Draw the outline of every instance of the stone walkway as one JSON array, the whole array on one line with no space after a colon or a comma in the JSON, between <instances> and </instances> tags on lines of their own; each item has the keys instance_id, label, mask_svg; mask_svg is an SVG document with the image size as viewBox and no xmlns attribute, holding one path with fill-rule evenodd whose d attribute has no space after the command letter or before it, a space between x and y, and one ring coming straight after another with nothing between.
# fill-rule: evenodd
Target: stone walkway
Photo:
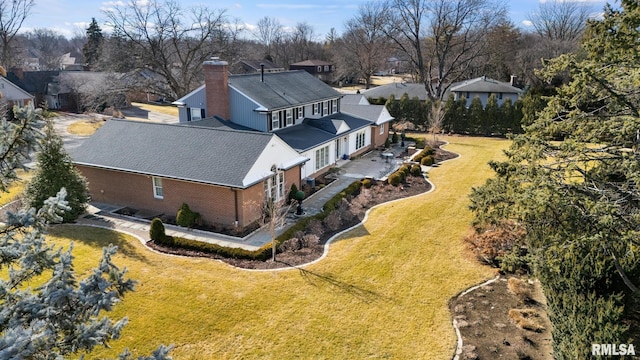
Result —
<instances>
[{"instance_id":1,"label":"stone walkway","mask_svg":"<svg viewBox=\"0 0 640 360\"><path fill-rule=\"evenodd\" d=\"M340 161L340 170L337 174L337 179L322 189L318 191L303 201L303 207L305 211L305 217L319 213L326 202L356 180L368 177L378 179L385 178L402 164L403 160L396 157L387 161L380 156L381 151L372 151L355 160ZM242 248L248 250L256 250L271 241L271 236L267 230L261 229L243 238L234 237L221 234L191 229L165 224L165 230L168 235L206 242L228 247ZM148 239L150 221L133 217L120 215L115 213L119 208L108 204L94 203L89 208L89 215L80 219L78 223L87 225L107 227L134 233L144 239ZM276 231L276 237L295 224L296 220L292 218L281 228ZM396 156L402 152L403 148L396 146L391 150Z\"/></svg>"}]
</instances>

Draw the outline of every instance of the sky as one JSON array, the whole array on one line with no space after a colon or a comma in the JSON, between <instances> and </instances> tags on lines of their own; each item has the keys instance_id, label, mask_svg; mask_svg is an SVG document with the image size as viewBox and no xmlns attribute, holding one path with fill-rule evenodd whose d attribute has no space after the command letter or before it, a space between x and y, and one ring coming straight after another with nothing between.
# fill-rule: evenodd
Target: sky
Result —
<instances>
[{"instance_id":1,"label":"sky","mask_svg":"<svg viewBox=\"0 0 640 360\"><path fill-rule=\"evenodd\" d=\"M205 5L212 9L226 9L229 18L237 18L248 30L255 29L256 22L265 16L276 18L283 26L291 28L300 22L306 22L313 27L317 40L322 40L332 27L339 33L342 33L345 22L356 14L358 7L369 0L329 0L317 1L283 0L270 1L264 0L209 1L195 0L175 0L184 8L188 8L194 5ZM32 30L36 28L48 28L68 37L72 37L77 34L84 34L92 17L96 20L104 31L108 30L104 25L106 17L104 11L117 5L122 6L130 0L105 1L101 0L35 0L36 4L31 14L25 21L22 28L22 32ZM515 25L523 29L530 27L529 15L534 12L541 2L554 0L504 0L503 4L508 7L508 16ZM594 15L601 13L606 1L598 0L563 0L582 2L593 8Z\"/></svg>"}]
</instances>

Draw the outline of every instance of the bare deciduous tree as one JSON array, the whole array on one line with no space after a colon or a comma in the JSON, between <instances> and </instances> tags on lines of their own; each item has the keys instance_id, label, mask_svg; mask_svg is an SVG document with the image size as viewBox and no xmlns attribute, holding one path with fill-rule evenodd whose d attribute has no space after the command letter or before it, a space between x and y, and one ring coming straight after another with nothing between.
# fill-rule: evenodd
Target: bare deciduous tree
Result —
<instances>
[{"instance_id":1,"label":"bare deciduous tree","mask_svg":"<svg viewBox=\"0 0 640 360\"><path fill-rule=\"evenodd\" d=\"M35 0L0 0L0 47L1 45L0 60L1 64L8 68L15 65L14 60L13 41L25 20L30 14L32 9L35 5Z\"/></svg>"},{"instance_id":2,"label":"bare deciduous tree","mask_svg":"<svg viewBox=\"0 0 640 360\"><path fill-rule=\"evenodd\" d=\"M64 44L68 42L64 37L64 36L52 30L44 28L39 28L29 32L26 35L31 53L34 57L39 58L40 70L59 70L61 67L62 56L65 49Z\"/></svg>"},{"instance_id":3,"label":"bare deciduous tree","mask_svg":"<svg viewBox=\"0 0 640 360\"><path fill-rule=\"evenodd\" d=\"M220 55L225 46L219 42L228 40L226 24L226 10L212 10L204 6L195 6L188 9L182 8L178 2L171 0L140 2L132 0L125 5L117 6L106 12L109 26L130 44L134 53L127 55L138 58L139 66L154 71L166 79L169 91L166 97L177 98L186 94L200 83L202 63L213 55Z\"/></svg>"},{"instance_id":4,"label":"bare deciduous tree","mask_svg":"<svg viewBox=\"0 0 640 360\"><path fill-rule=\"evenodd\" d=\"M495 0L390 0L387 4L390 16L386 32L402 52L407 55L415 68L418 81L424 82L428 96L432 99L442 99L450 85L466 76L475 59L487 52L486 35L490 29L503 22L507 12L503 6Z\"/></svg>"},{"instance_id":5,"label":"bare deciduous tree","mask_svg":"<svg viewBox=\"0 0 640 360\"><path fill-rule=\"evenodd\" d=\"M586 23L592 10L589 6L581 2L553 0L540 3L538 9L530 15L530 19L537 34L544 38L549 40L570 41L577 41L582 35L586 27Z\"/></svg>"},{"instance_id":6,"label":"bare deciduous tree","mask_svg":"<svg viewBox=\"0 0 640 360\"><path fill-rule=\"evenodd\" d=\"M356 15L345 24L345 31L341 39L337 44L339 51L335 54L339 57L342 71L346 71L365 80L365 88L368 89L371 83L371 77L375 72L384 68L387 59L390 54L390 44L384 31L384 27L387 21L386 17L387 13L382 3L371 1L361 5Z\"/></svg>"},{"instance_id":7,"label":"bare deciduous tree","mask_svg":"<svg viewBox=\"0 0 640 360\"><path fill-rule=\"evenodd\" d=\"M278 39L282 38L283 34L283 27L280 23L276 18L268 17L265 16L258 21L257 25L257 29L254 33L254 35L259 42L266 47L265 56L266 58L273 56L272 51L272 46Z\"/></svg>"}]
</instances>

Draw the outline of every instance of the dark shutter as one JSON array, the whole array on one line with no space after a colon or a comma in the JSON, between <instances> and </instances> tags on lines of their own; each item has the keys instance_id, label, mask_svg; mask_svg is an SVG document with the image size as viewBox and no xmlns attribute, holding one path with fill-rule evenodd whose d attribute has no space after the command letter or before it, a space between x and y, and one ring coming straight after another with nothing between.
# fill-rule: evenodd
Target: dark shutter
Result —
<instances>
[{"instance_id":1,"label":"dark shutter","mask_svg":"<svg viewBox=\"0 0 640 360\"><path fill-rule=\"evenodd\" d=\"M204 119L206 117L205 110L206 109L201 109L201 119Z\"/></svg>"},{"instance_id":2,"label":"dark shutter","mask_svg":"<svg viewBox=\"0 0 640 360\"><path fill-rule=\"evenodd\" d=\"M187 121L191 121L191 109L187 107L186 109L187 115Z\"/></svg>"}]
</instances>

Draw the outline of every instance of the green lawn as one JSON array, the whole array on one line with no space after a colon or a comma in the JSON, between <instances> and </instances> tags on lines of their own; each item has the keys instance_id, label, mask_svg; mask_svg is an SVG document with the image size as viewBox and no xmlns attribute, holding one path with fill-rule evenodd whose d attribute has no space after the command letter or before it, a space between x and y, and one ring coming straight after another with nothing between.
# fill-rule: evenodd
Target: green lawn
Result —
<instances>
[{"instance_id":1,"label":"green lawn","mask_svg":"<svg viewBox=\"0 0 640 360\"><path fill-rule=\"evenodd\" d=\"M327 258L302 270L255 272L239 270L212 260L171 257L150 252L131 237L93 228L61 227L52 230L56 242L65 245L72 239L75 243L76 268L83 272L97 261L100 247L110 242L116 242L122 250L114 262L128 268L130 276L139 281L136 292L129 294L111 317L128 316L130 320L121 340L112 343L113 350L100 350L90 356L115 356L124 346L136 353L149 353L158 343L175 344L172 356L176 359L249 359L253 358L290 359L340 359L379 358L410 359L450 359L455 349L455 336L446 302L457 293L494 275L493 269L479 265L467 251L462 239L468 231L472 217L467 208L469 188L482 184L491 173L486 161L498 158L509 143L505 140L459 137L450 137L447 148L463 156L432 170L428 177L437 185L434 192L380 207L372 211L366 223L332 244Z\"/></svg>"}]
</instances>

